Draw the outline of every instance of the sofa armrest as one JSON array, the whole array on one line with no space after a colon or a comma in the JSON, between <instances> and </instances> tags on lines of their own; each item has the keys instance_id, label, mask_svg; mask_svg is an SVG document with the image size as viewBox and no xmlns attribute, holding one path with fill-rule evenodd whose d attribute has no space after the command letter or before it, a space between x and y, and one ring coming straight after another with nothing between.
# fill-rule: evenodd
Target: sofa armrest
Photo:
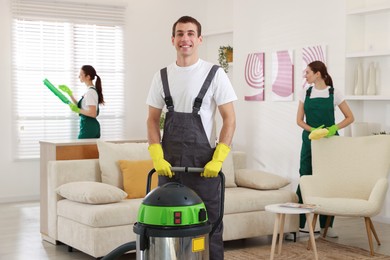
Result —
<instances>
[{"instance_id":1,"label":"sofa armrest","mask_svg":"<svg viewBox=\"0 0 390 260\"><path fill-rule=\"evenodd\" d=\"M285 178L278 175L258 170L248 169L238 169L235 176L236 183L239 187L243 187L261 190L275 190L286 186L291 182Z\"/></svg>"},{"instance_id":2,"label":"sofa armrest","mask_svg":"<svg viewBox=\"0 0 390 260\"><path fill-rule=\"evenodd\" d=\"M80 181L92 181L101 182L101 174L98 159L86 159L84 160L77 160L55 161L49 161L47 167L47 172L48 174L47 178L48 204L48 236L57 240L57 202L63 198L56 193L56 188L66 183Z\"/></svg>"}]
</instances>

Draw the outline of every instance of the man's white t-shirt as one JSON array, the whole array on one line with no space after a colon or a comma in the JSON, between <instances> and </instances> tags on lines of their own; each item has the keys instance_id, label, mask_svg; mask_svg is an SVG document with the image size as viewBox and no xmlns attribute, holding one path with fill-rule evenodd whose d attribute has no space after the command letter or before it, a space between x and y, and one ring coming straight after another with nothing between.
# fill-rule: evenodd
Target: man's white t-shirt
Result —
<instances>
[{"instance_id":1,"label":"man's white t-shirt","mask_svg":"<svg viewBox=\"0 0 390 260\"><path fill-rule=\"evenodd\" d=\"M317 89L313 86L311 93L310 98L328 98L329 96L329 86L326 88L321 90ZM345 99L344 95L338 90L339 89L334 88L334 105L335 107L341 104ZM307 89L311 86L306 86L306 87L302 89L299 96L299 100L303 103L304 103L306 97L306 93Z\"/></svg>"},{"instance_id":2,"label":"man's white t-shirt","mask_svg":"<svg viewBox=\"0 0 390 260\"><path fill-rule=\"evenodd\" d=\"M97 91L89 87L87 91L85 92L84 97L81 103L81 108L85 110L88 110L89 108L89 106L96 106L96 110L98 107L98 96Z\"/></svg>"},{"instance_id":3,"label":"man's white t-shirt","mask_svg":"<svg viewBox=\"0 0 390 260\"><path fill-rule=\"evenodd\" d=\"M174 106L174 111L178 112L191 113L193 108L194 102L213 64L200 59L196 63L187 67L178 67L176 63L170 64L167 68L168 83ZM237 97L228 77L221 67L216 73L207 92L204 97L199 114L200 114L204 128L210 143L211 147L215 147L216 133L216 127L214 118L217 106L222 105L237 100ZM147 99L147 105L160 109L165 107L164 94L160 71L154 75Z\"/></svg>"}]
</instances>

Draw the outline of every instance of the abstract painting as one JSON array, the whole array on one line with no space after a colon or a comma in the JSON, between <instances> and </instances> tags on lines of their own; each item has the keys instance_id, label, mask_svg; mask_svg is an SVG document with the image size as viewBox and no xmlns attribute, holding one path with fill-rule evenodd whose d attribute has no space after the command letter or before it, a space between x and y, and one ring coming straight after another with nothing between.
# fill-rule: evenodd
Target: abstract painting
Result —
<instances>
[{"instance_id":1,"label":"abstract painting","mask_svg":"<svg viewBox=\"0 0 390 260\"><path fill-rule=\"evenodd\" d=\"M302 87L305 87L307 83L305 77L305 72L307 65L313 61L314 61L318 60L324 62L326 65L326 46L324 45L318 45L316 46L311 46L302 48L302 74L303 78L302 83Z\"/></svg>"},{"instance_id":2,"label":"abstract painting","mask_svg":"<svg viewBox=\"0 0 390 260\"><path fill-rule=\"evenodd\" d=\"M284 50L283 51L279 51L272 53L272 100L277 101L292 101L294 97L293 92L294 94L294 68L292 51Z\"/></svg>"},{"instance_id":3,"label":"abstract painting","mask_svg":"<svg viewBox=\"0 0 390 260\"><path fill-rule=\"evenodd\" d=\"M245 97L245 101L264 101L264 88L265 84L264 75L264 52L260 53L252 53L248 54L245 66L245 78L246 82L249 86L254 94L249 95Z\"/></svg>"}]
</instances>

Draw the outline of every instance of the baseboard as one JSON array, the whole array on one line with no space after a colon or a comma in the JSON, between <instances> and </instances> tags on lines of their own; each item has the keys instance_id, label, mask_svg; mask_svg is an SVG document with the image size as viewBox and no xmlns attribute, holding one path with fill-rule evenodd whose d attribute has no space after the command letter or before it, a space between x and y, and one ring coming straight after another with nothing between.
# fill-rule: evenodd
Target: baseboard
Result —
<instances>
[{"instance_id":1,"label":"baseboard","mask_svg":"<svg viewBox=\"0 0 390 260\"><path fill-rule=\"evenodd\" d=\"M384 216L375 216L377 217L373 217L372 220L378 222L388 224L390 224L390 217Z\"/></svg>"},{"instance_id":2,"label":"baseboard","mask_svg":"<svg viewBox=\"0 0 390 260\"><path fill-rule=\"evenodd\" d=\"M10 203L21 202L25 202L38 201L40 200L40 196L38 195L34 196L24 196L10 197L0 198L0 204Z\"/></svg>"}]
</instances>

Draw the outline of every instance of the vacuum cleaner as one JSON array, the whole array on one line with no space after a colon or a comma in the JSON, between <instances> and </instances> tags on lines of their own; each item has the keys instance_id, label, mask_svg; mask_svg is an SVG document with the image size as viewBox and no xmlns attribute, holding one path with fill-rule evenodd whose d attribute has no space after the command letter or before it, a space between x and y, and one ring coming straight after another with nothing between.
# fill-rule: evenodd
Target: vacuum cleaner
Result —
<instances>
[{"instance_id":1,"label":"vacuum cleaner","mask_svg":"<svg viewBox=\"0 0 390 260\"><path fill-rule=\"evenodd\" d=\"M133 231L137 234L136 240L120 246L101 259L104 260L114 260L130 251L136 250L137 260L155 260L159 259L170 260L209 260L209 239L213 234L221 222L223 217L224 208L225 178L221 170L218 175L221 181L221 201L218 220L214 223L209 223L207 212L205 205L199 196L191 189L179 183L173 182L167 183L150 191L152 176L155 172L153 168L148 175L146 192L147 194L139 208L137 221L133 227ZM171 171L182 172L190 174L203 172L203 168L181 167L172 167Z\"/></svg>"}]
</instances>

